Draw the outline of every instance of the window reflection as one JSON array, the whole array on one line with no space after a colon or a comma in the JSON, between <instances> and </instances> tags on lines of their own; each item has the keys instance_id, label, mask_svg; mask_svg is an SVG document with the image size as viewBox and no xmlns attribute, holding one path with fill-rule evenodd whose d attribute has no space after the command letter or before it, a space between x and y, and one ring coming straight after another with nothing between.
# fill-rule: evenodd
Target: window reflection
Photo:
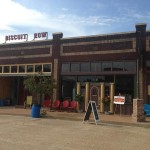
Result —
<instances>
[{"instance_id":1,"label":"window reflection","mask_svg":"<svg viewBox=\"0 0 150 150\"><path fill-rule=\"evenodd\" d=\"M111 66L112 68L111 62L103 62L102 65L102 71L111 71Z\"/></svg>"},{"instance_id":2,"label":"window reflection","mask_svg":"<svg viewBox=\"0 0 150 150\"><path fill-rule=\"evenodd\" d=\"M2 66L0 66L0 73L2 73Z\"/></svg>"},{"instance_id":3,"label":"window reflection","mask_svg":"<svg viewBox=\"0 0 150 150\"><path fill-rule=\"evenodd\" d=\"M33 65L27 65L27 72L33 72Z\"/></svg>"},{"instance_id":4,"label":"window reflection","mask_svg":"<svg viewBox=\"0 0 150 150\"><path fill-rule=\"evenodd\" d=\"M91 72L100 72L101 70L101 63L99 62L95 62L97 63L91 63Z\"/></svg>"},{"instance_id":5,"label":"window reflection","mask_svg":"<svg viewBox=\"0 0 150 150\"><path fill-rule=\"evenodd\" d=\"M62 64L62 72L70 72L70 64L68 63L64 63L66 64Z\"/></svg>"},{"instance_id":6,"label":"window reflection","mask_svg":"<svg viewBox=\"0 0 150 150\"><path fill-rule=\"evenodd\" d=\"M43 67L43 72L51 72L51 64L44 64Z\"/></svg>"},{"instance_id":7,"label":"window reflection","mask_svg":"<svg viewBox=\"0 0 150 150\"><path fill-rule=\"evenodd\" d=\"M24 65L20 65L19 68L19 73L24 73L25 71L25 66Z\"/></svg>"},{"instance_id":8,"label":"window reflection","mask_svg":"<svg viewBox=\"0 0 150 150\"><path fill-rule=\"evenodd\" d=\"M80 70L80 68L79 63L72 63L71 66L71 72L79 72Z\"/></svg>"},{"instance_id":9,"label":"window reflection","mask_svg":"<svg viewBox=\"0 0 150 150\"><path fill-rule=\"evenodd\" d=\"M122 62L113 62L113 71L123 71L124 65L124 63Z\"/></svg>"},{"instance_id":10,"label":"window reflection","mask_svg":"<svg viewBox=\"0 0 150 150\"><path fill-rule=\"evenodd\" d=\"M127 71L133 71L131 72L136 71L136 62L125 62L124 66L124 70Z\"/></svg>"},{"instance_id":11,"label":"window reflection","mask_svg":"<svg viewBox=\"0 0 150 150\"><path fill-rule=\"evenodd\" d=\"M150 71L150 61L147 61L146 66L147 64L147 70Z\"/></svg>"},{"instance_id":12,"label":"window reflection","mask_svg":"<svg viewBox=\"0 0 150 150\"><path fill-rule=\"evenodd\" d=\"M42 70L42 65L35 65L35 72L41 72Z\"/></svg>"},{"instance_id":13,"label":"window reflection","mask_svg":"<svg viewBox=\"0 0 150 150\"><path fill-rule=\"evenodd\" d=\"M81 63L81 72L90 72L90 63Z\"/></svg>"},{"instance_id":14,"label":"window reflection","mask_svg":"<svg viewBox=\"0 0 150 150\"><path fill-rule=\"evenodd\" d=\"M17 73L17 66L11 66L11 73Z\"/></svg>"},{"instance_id":15,"label":"window reflection","mask_svg":"<svg viewBox=\"0 0 150 150\"><path fill-rule=\"evenodd\" d=\"M10 66L4 66L4 73L9 73L10 71Z\"/></svg>"}]
</instances>

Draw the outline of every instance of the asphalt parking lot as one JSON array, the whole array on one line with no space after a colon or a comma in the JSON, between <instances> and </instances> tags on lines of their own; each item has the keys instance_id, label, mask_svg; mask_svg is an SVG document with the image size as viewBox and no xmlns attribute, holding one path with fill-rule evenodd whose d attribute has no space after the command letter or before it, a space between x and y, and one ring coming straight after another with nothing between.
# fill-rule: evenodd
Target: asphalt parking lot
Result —
<instances>
[{"instance_id":1,"label":"asphalt parking lot","mask_svg":"<svg viewBox=\"0 0 150 150\"><path fill-rule=\"evenodd\" d=\"M68 120L45 118L34 119L30 117L26 116L1 115L0 116L0 150L101 150L143 150L150 150L150 127L140 127L119 125L103 123L96 125L93 123L84 123L84 124L80 121Z\"/></svg>"}]
</instances>

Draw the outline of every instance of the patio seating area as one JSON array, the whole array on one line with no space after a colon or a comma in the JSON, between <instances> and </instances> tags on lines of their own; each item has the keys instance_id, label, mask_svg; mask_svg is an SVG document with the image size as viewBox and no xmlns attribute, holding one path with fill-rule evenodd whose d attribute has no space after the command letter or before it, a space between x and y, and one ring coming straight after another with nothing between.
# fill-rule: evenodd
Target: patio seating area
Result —
<instances>
[{"instance_id":1,"label":"patio seating area","mask_svg":"<svg viewBox=\"0 0 150 150\"><path fill-rule=\"evenodd\" d=\"M65 99L65 100L61 102L60 100L55 100L52 104L51 100L46 100L48 99L44 100L42 104L42 108L46 108L50 110L51 109L54 111L67 111L71 112L72 111L76 112L76 110L77 102L75 100L69 101L71 100Z\"/></svg>"}]
</instances>

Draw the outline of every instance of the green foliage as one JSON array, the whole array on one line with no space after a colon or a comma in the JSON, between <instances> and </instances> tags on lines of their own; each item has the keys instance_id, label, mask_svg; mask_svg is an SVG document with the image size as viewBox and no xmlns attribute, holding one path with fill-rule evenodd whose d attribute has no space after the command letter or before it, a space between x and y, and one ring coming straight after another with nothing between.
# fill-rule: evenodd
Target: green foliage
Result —
<instances>
[{"instance_id":1,"label":"green foliage","mask_svg":"<svg viewBox=\"0 0 150 150\"><path fill-rule=\"evenodd\" d=\"M84 100L84 96L80 94L77 94L75 98L76 102L77 100L79 104L82 104Z\"/></svg>"},{"instance_id":2,"label":"green foliage","mask_svg":"<svg viewBox=\"0 0 150 150\"><path fill-rule=\"evenodd\" d=\"M49 76L43 76L40 74L41 75L36 75L24 77L24 85L25 89L26 89L31 93L41 94L40 95L41 98L42 96L42 94L46 94L50 96L53 94L53 89L56 88L56 85L54 84L55 82L53 78ZM40 100L41 102L41 99Z\"/></svg>"},{"instance_id":3,"label":"green foliage","mask_svg":"<svg viewBox=\"0 0 150 150\"><path fill-rule=\"evenodd\" d=\"M109 96L105 96L102 100L102 102L105 106L109 106L110 104L110 97Z\"/></svg>"}]
</instances>

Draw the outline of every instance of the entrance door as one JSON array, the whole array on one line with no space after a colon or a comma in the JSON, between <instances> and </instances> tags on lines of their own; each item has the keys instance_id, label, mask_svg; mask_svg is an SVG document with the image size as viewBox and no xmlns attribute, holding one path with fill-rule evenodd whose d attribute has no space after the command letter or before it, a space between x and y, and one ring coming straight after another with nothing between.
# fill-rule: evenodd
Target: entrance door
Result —
<instances>
[{"instance_id":1,"label":"entrance door","mask_svg":"<svg viewBox=\"0 0 150 150\"><path fill-rule=\"evenodd\" d=\"M97 106L99 105L99 101L98 103L99 97L99 88L96 86L92 86L90 89L90 100L95 101Z\"/></svg>"},{"instance_id":2,"label":"entrance door","mask_svg":"<svg viewBox=\"0 0 150 150\"><path fill-rule=\"evenodd\" d=\"M75 97L75 82L71 80L63 80L62 89L62 99L69 98L70 99L74 99Z\"/></svg>"}]
</instances>

